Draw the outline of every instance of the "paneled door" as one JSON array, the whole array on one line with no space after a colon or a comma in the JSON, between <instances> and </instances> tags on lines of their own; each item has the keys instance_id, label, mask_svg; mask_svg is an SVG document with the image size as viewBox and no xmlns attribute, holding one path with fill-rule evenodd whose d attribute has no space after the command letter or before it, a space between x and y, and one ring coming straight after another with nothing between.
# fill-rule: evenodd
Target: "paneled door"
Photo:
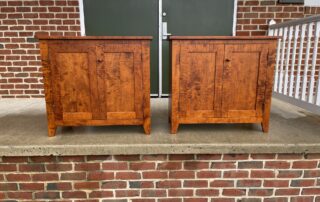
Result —
<instances>
[{"instance_id":1,"label":"paneled door","mask_svg":"<svg viewBox=\"0 0 320 202\"><path fill-rule=\"evenodd\" d=\"M141 43L134 43L124 46L117 44L106 44L97 48L97 59L98 83L99 97L101 108L101 115L103 119L124 119L122 120L131 119L136 119L144 117L142 113L143 85L142 73Z\"/></svg>"},{"instance_id":2,"label":"paneled door","mask_svg":"<svg viewBox=\"0 0 320 202\"><path fill-rule=\"evenodd\" d=\"M268 49L263 47L261 44L251 44L238 44L226 45L225 52L225 64L223 72L222 109L223 117L262 117L263 105L265 97L265 90L267 73Z\"/></svg>"},{"instance_id":3,"label":"paneled door","mask_svg":"<svg viewBox=\"0 0 320 202\"><path fill-rule=\"evenodd\" d=\"M54 82L53 91L55 102L54 110L56 115L56 120L93 120L98 113L94 111L99 108L97 100L97 91L95 83L96 68L95 63L95 49L82 44L80 42L76 45L70 46L66 43L62 44L58 43L50 46L49 52L51 52L49 60L53 68L51 73L53 78L58 79L60 82Z\"/></svg>"},{"instance_id":4,"label":"paneled door","mask_svg":"<svg viewBox=\"0 0 320 202\"><path fill-rule=\"evenodd\" d=\"M180 60L180 67L178 71L180 76L179 89L179 117L191 117L195 118L200 117L221 117L221 94L221 83L223 64L224 44L215 44L202 42L198 44L183 43L181 46L179 62Z\"/></svg>"}]
</instances>

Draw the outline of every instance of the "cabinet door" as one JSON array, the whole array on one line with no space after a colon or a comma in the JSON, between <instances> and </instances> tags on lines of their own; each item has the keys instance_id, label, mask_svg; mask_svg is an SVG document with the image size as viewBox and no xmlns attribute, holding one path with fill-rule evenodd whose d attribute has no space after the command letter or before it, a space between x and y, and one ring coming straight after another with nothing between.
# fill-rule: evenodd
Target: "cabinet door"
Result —
<instances>
[{"instance_id":1,"label":"cabinet door","mask_svg":"<svg viewBox=\"0 0 320 202\"><path fill-rule=\"evenodd\" d=\"M267 67L268 45L266 48L260 44L233 44L231 45L226 45L225 58L225 63L223 73L222 107L223 111L223 117L261 117L263 104L264 102Z\"/></svg>"},{"instance_id":2,"label":"cabinet door","mask_svg":"<svg viewBox=\"0 0 320 202\"><path fill-rule=\"evenodd\" d=\"M143 96L142 64L141 43L130 43L107 43L101 46L98 46L97 52L98 62L98 83L101 108L101 118L112 119L137 119L143 117L142 102Z\"/></svg>"},{"instance_id":3,"label":"cabinet door","mask_svg":"<svg viewBox=\"0 0 320 202\"><path fill-rule=\"evenodd\" d=\"M212 44L203 42L195 43L186 42L181 45L180 55L179 76L179 117L186 117L198 118L209 117L219 117L221 113L221 95L221 82L223 63L224 45Z\"/></svg>"},{"instance_id":4,"label":"cabinet door","mask_svg":"<svg viewBox=\"0 0 320 202\"><path fill-rule=\"evenodd\" d=\"M71 43L67 42L65 43L61 43L51 44L49 50L50 56L49 60L52 73L52 78L54 106L55 114L58 120L70 121L75 120L90 120L94 118L95 114L94 110L97 110L96 104L97 96L96 98L95 72L95 49L89 46L83 45L80 43Z\"/></svg>"}]
</instances>

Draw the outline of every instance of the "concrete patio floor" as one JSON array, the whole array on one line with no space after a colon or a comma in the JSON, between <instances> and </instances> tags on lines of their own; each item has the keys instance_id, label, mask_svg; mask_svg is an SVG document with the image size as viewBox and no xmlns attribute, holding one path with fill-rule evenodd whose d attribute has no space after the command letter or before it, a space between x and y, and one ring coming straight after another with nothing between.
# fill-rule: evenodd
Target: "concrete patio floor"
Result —
<instances>
[{"instance_id":1,"label":"concrete patio floor","mask_svg":"<svg viewBox=\"0 0 320 202\"><path fill-rule=\"evenodd\" d=\"M47 137L47 125L44 99L1 99L0 104L0 156L64 155L88 155L111 154L129 154L194 153L320 153L320 116L314 115L302 109L275 99L273 99L270 128L270 132L266 134L262 133L260 124L214 124L192 125L180 125L177 136L169 134L168 113L168 99L152 99L152 132L150 136L144 135L142 127L138 126L114 126L92 127L58 127L57 136L51 138Z\"/></svg>"}]
</instances>

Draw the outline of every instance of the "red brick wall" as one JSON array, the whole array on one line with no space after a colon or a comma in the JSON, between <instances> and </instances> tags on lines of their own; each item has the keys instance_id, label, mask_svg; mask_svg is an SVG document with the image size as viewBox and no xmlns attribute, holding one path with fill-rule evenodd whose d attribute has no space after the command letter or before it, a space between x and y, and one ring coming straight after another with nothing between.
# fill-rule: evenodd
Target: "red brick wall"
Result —
<instances>
[{"instance_id":1,"label":"red brick wall","mask_svg":"<svg viewBox=\"0 0 320 202\"><path fill-rule=\"evenodd\" d=\"M216 154L200 154L198 155L143 155L121 156L78 156L72 157L68 156L32 157L0 157L0 200L25 200L34 201L59 199L65 201L98 201L102 198L107 199L132 199L132 201L143 201L152 202L159 201L182 202L197 201L195 202L210 201L226 202L249 201L260 202L287 201L320 202L320 154L312 154L308 155L296 154L240 154L236 155L228 154L224 155Z\"/></svg>"},{"instance_id":2,"label":"red brick wall","mask_svg":"<svg viewBox=\"0 0 320 202\"><path fill-rule=\"evenodd\" d=\"M294 19L307 17L316 14L320 14L320 7L306 7L302 4L282 4L277 0L238 0L237 25L237 35L242 36L248 36L265 35L267 34L268 24L270 19L274 19L278 23Z\"/></svg>"},{"instance_id":3,"label":"red brick wall","mask_svg":"<svg viewBox=\"0 0 320 202\"><path fill-rule=\"evenodd\" d=\"M38 43L34 41L34 35L38 32L44 32L53 35L79 35L80 27L79 17L78 0L1 0L0 3L0 98L15 97L43 97L43 92L42 75L40 69L41 64L39 54Z\"/></svg>"},{"instance_id":4,"label":"red brick wall","mask_svg":"<svg viewBox=\"0 0 320 202\"><path fill-rule=\"evenodd\" d=\"M36 32L46 32L51 35L79 35L80 28L79 23L79 17L78 0L0 0L0 98L43 97L43 92L42 75L40 71L41 64L39 55L38 44L33 39ZM266 35L268 19L274 18L279 22L291 19L299 18L313 14L320 13L320 8L312 8L297 4L278 4L276 0L239 0L238 5L237 35Z\"/></svg>"}]
</instances>

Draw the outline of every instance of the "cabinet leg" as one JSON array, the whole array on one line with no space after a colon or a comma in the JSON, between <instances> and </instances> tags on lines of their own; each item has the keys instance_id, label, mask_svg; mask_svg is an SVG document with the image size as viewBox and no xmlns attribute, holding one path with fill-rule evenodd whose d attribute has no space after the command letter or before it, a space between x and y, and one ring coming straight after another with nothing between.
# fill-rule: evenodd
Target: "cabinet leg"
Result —
<instances>
[{"instance_id":1,"label":"cabinet leg","mask_svg":"<svg viewBox=\"0 0 320 202\"><path fill-rule=\"evenodd\" d=\"M269 120L267 121L263 120L262 124L261 122L262 130L264 133L268 133L269 131Z\"/></svg>"},{"instance_id":2,"label":"cabinet leg","mask_svg":"<svg viewBox=\"0 0 320 202\"><path fill-rule=\"evenodd\" d=\"M144 131L146 135L150 135L151 131L151 124L150 117L149 119L145 119L144 123L143 124Z\"/></svg>"},{"instance_id":3,"label":"cabinet leg","mask_svg":"<svg viewBox=\"0 0 320 202\"><path fill-rule=\"evenodd\" d=\"M49 137L53 137L57 134L56 133L57 126L49 126L48 129L48 135Z\"/></svg>"},{"instance_id":4,"label":"cabinet leg","mask_svg":"<svg viewBox=\"0 0 320 202\"><path fill-rule=\"evenodd\" d=\"M171 120L171 134L176 134L178 130L179 124L178 122L175 122Z\"/></svg>"}]
</instances>

